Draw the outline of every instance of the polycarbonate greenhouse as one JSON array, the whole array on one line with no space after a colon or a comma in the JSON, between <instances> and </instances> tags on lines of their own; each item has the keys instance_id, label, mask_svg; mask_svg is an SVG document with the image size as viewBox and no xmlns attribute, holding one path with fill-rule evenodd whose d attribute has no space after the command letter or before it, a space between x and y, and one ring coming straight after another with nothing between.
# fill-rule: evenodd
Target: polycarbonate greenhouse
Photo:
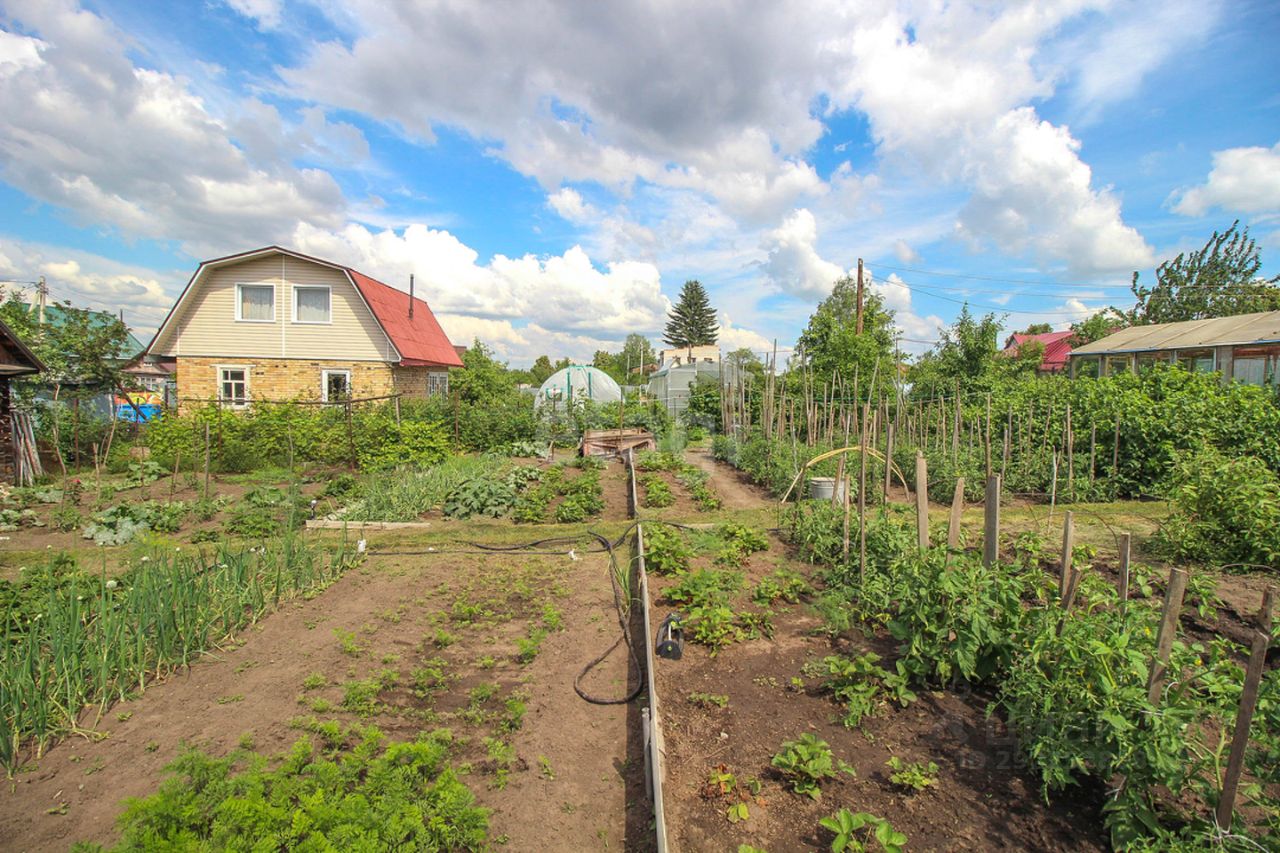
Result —
<instances>
[{"instance_id":1,"label":"polycarbonate greenhouse","mask_svg":"<svg viewBox=\"0 0 1280 853\"><path fill-rule=\"evenodd\" d=\"M588 400L604 403L618 402L624 397L618 383L604 372L595 367L584 365L571 365L556 372L545 381L537 392L536 403L538 407L549 406L561 408L576 401Z\"/></svg>"}]
</instances>

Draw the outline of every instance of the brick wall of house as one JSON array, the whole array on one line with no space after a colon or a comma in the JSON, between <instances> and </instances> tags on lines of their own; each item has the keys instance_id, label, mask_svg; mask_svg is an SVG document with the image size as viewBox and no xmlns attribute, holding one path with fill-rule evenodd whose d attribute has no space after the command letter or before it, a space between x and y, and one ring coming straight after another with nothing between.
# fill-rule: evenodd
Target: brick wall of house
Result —
<instances>
[{"instance_id":1,"label":"brick wall of house","mask_svg":"<svg viewBox=\"0 0 1280 853\"><path fill-rule=\"evenodd\" d=\"M324 370L347 370L351 372L352 396L357 399L382 396L398 393L407 398L427 397L429 377L434 371L425 367L401 367L383 362L327 360L206 357L178 357L176 367L176 378L181 411L199 404L190 401L208 401L218 397L219 367L246 367L249 371L249 400L284 401L297 399L316 400L322 399L322 378Z\"/></svg>"}]
</instances>

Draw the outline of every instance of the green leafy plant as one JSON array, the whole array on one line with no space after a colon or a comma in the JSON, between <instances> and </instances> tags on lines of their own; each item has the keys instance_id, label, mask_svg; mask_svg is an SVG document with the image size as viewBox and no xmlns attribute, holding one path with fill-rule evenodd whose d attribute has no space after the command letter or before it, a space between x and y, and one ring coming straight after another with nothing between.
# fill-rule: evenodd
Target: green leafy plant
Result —
<instances>
[{"instance_id":1,"label":"green leafy plant","mask_svg":"<svg viewBox=\"0 0 1280 853\"><path fill-rule=\"evenodd\" d=\"M662 524L646 524L644 530L645 562L646 570L659 575L674 575L685 571L689 568L693 553L679 529Z\"/></svg>"},{"instance_id":2,"label":"green leafy plant","mask_svg":"<svg viewBox=\"0 0 1280 853\"><path fill-rule=\"evenodd\" d=\"M816 800L821 796L820 786L826 780L837 777L841 771L853 775L853 769L842 762L837 763L828 744L811 733L804 733L796 740L783 742L781 751L773 756L771 763L791 785L793 791Z\"/></svg>"},{"instance_id":3,"label":"green leafy plant","mask_svg":"<svg viewBox=\"0 0 1280 853\"><path fill-rule=\"evenodd\" d=\"M119 820L121 840L114 850L206 848L250 849L268 838L282 849L326 849L331 848L481 850L486 843L488 812L476 806L471 792L458 780L448 761L447 737L427 736L415 742L388 742L376 728L359 730L357 746L334 759L318 756L308 736L297 741L279 766L272 768L266 758L241 749L220 760L193 749L183 752L169 768L171 775L151 797L130 800Z\"/></svg>"},{"instance_id":4,"label":"green leafy plant","mask_svg":"<svg viewBox=\"0 0 1280 853\"><path fill-rule=\"evenodd\" d=\"M644 492L642 501L645 507L660 508L670 506L675 503L676 498L669 485L656 473L642 475L639 480Z\"/></svg>"},{"instance_id":5,"label":"green leafy plant","mask_svg":"<svg viewBox=\"0 0 1280 853\"><path fill-rule=\"evenodd\" d=\"M889 777L892 784L919 792L937 783L938 765L934 762L923 763L919 762L906 763L896 756L892 756L885 765L893 771Z\"/></svg>"},{"instance_id":6,"label":"green leafy plant","mask_svg":"<svg viewBox=\"0 0 1280 853\"><path fill-rule=\"evenodd\" d=\"M835 815L821 820L820 825L834 834L830 849L834 853L862 853L870 849L868 845L874 841L884 853L902 853L907 840L906 835L894 829L888 821L865 812L853 813L846 809L840 809Z\"/></svg>"}]
</instances>

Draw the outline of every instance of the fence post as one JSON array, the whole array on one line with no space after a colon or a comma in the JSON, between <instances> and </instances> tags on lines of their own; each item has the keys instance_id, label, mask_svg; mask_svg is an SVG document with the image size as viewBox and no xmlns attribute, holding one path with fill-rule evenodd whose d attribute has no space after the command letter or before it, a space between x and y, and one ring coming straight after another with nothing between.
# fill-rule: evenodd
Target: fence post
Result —
<instances>
[{"instance_id":1,"label":"fence post","mask_svg":"<svg viewBox=\"0 0 1280 853\"><path fill-rule=\"evenodd\" d=\"M1157 639L1157 655L1152 664L1148 686L1148 700L1153 705L1157 704L1163 688L1164 678L1172 646L1176 633L1182 603L1189 576L1186 570L1175 568L1171 572L1164 601L1162 617Z\"/></svg>"},{"instance_id":2,"label":"fence post","mask_svg":"<svg viewBox=\"0 0 1280 853\"><path fill-rule=\"evenodd\" d=\"M1215 816L1217 825L1222 831L1230 828L1234 805L1249 738L1251 724L1256 705L1270 636L1258 630L1254 636L1244 682L1222 790Z\"/></svg>"},{"instance_id":3,"label":"fence post","mask_svg":"<svg viewBox=\"0 0 1280 853\"><path fill-rule=\"evenodd\" d=\"M987 479L984 512L984 544L983 561L985 566L989 568L995 565L998 559L999 551L1000 499L1002 488L1002 478L997 473Z\"/></svg>"},{"instance_id":4,"label":"fence post","mask_svg":"<svg viewBox=\"0 0 1280 853\"><path fill-rule=\"evenodd\" d=\"M949 518L947 548L955 550L959 544L960 525L963 508L965 479L961 477L957 477Z\"/></svg>"},{"instance_id":5,"label":"fence post","mask_svg":"<svg viewBox=\"0 0 1280 853\"><path fill-rule=\"evenodd\" d=\"M1130 576L1131 544L1131 534L1127 532L1120 534L1119 545L1119 573L1118 584L1119 604L1122 615L1127 609L1127 601L1129 596Z\"/></svg>"},{"instance_id":6,"label":"fence post","mask_svg":"<svg viewBox=\"0 0 1280 853\"><path fill-rule=\"evenodd\" d=\"M917 451L916 460L916 491L918 542L920 550L927 550L929 546L928 521L928 480L927 461L922 452Z\"/></svg>"},{"instance_id":7,"label":"fence post","mask_svg":"<svg viewBox=\"0 0 1280 853\"><path fill-rule=\"evenodd\" d=\"M397 427L401 427L401 418L400 397L398 394L393 397L394 403L394 408Z\"/></svg>"},{"instance_id":8,"label":"fence post","mask_svg":"<svg viewBox=\"0 0 1280 853\"><path fill-rule=\"evenodd\" d=\"M894 423L891 421L887 424L886 435L885 470L884 483L884 504L888 503L891 484L892 456L894 433Z\"/></svg>"}]
</instances>

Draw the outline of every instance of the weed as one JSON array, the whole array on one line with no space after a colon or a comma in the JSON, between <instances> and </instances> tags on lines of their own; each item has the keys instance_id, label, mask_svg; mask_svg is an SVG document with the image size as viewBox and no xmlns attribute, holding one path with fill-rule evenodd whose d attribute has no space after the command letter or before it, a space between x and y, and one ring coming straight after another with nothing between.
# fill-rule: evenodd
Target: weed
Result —
<instances>
[{"instance_id":1,"label":"weed","mask_svg":"<svg viewBox=\"0 0 1280 853\"><path fill-rule=\"evenodd\" d=\"M216 704L223 705L241 702L245 698L243 694L236 694L232 695L228 695L219 697L216 700Z\"/></svg>"},{"instance_id":2,"label":"weed","mask_svg":"<svg viewBox=\"0 0 1280 853\"><path fill-rule=\"evenodd\" d=\"M457 641L457 637L447 631L443 628L438 628L435 633L432 642L437 648L443 649L453 644Z\"/></svg>"},{"instance_id":3,"label":"weed","mask_svg":"<svg viewBox=\"0 0 1280 853\"><path fill-rule=\"evenodd\" d=\"M334 628L333 633L337 639L342 653L352 657L357 657L363 653L363 649L356 641L356 633Z\"/></svg>"},{"instance_id":4,"label":"weed","mask_svg":"<svg viewBox=\"0 0 1280 853\"><path fill-rule=\"evenodd\" d=\"M521 663L526 664L532 662L539 652L541 643L546 635L545 629L535 628L530 630L528 636L516 639L517 649L516 659Z\"/></svg>"},{"instance_id":5,"label":"weed","mask_svg":"<svg viewBox=\"0 0 1280 853\"><path fill-rule=\"evenodd\" d=\"M697 692L689 693L688 700L693 705L709 710L713 707L721 709L727 707L730 698L726 695Z\"/></svg>"},{"instance_id":6,"label":"weed","mask_svg":"<svg viewBox=\"0 0 1280 853\"><path fill-rule=\"evenodd\" d=\"M919 792L937 783L938 766L935 762L922 763L918 762L906 763L896 756L892 756L886 764L894 772L890 774L890 780L893 784Z\"/></svg>"},{"instance_id":7,"label":"weed","mask_svg":"<svg viewBox=\"0 0 1280 853\"><path fill-rule=\"evenodd\" d=\"M552 781L556 778L550 761L545 755L539 755L537 759L541 776L548 781Z\"/></svg>"},{"instance_id":8,"label":"weed","mask_svg":"<svg viewBox=\"0 0 1280 853\"><path fill-rule=\"evenodd\" d=\"M319 672L308 675L304 680L302 686L304 690L309 691L319 689L327 686L328 680L326 676Z\"/></svg>"},{"instance_id":9,"label":"weed","mask_svg":"<svg viewBox=\"0 0 1280 853\"><path fill-rule=\"evenodd\" d=\"M542 615L542 625L549 631L553 632L562 630L564 626L562 614L553 602L547 602L543 604Z\"/></svg>"}]
</instances>

